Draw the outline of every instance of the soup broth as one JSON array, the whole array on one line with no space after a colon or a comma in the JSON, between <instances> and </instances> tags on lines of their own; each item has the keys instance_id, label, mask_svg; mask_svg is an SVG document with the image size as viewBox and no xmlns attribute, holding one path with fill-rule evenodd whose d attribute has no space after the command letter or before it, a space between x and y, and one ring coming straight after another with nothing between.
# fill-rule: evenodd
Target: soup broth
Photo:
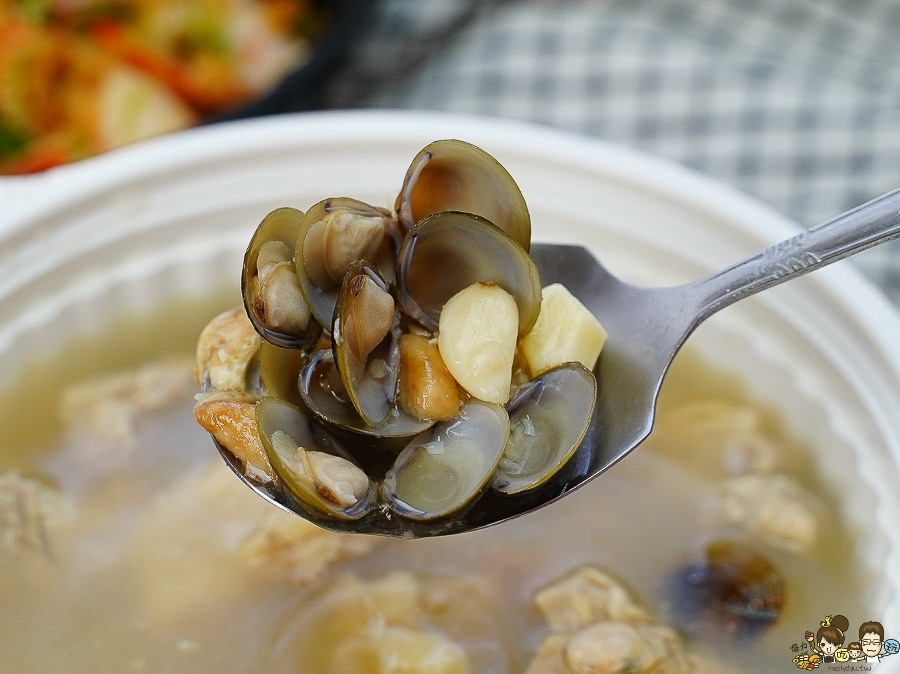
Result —
<instances>
[{"instance_id":1,"label":"soup broth","mask_svg":"<svg viewBox=\"0 0 900 674\"><path fill-rule=\"evenodd\" d=\"M158 314L120 322L102 334L80 337L42 362L27 364L0 400L0 475L16 476L60 499L55 523L36 529L32 546L0 556L0 671L13 672L325 672L341 638L377 616L391 615L386 634L401 641L419 627L462 650L475 672L525 672L548 627L531 600L536 590L582 565L598 566L622 581L664 622L681 627L671 607L671 578L712 540L744 541L776 564L787 578L787 602L780 619L755 642L708 642L694 634L691 647L729 661L742 671L782 671L790 665L791 647L823 617L840 610L854 623L867 618L862 600L867 582L854 566L852 534L815 471L811 448L786 434L776 411L748 398L736 376L711 369L690 349L679 355L666 382L660 404L660 424L652 439L600 478L551 507L494 528L453 537L422 540L376 540L351 535L325 539L303 532L314 543L301 549L284 543L285 519L267 530L273 508L251 493L224 466L207 434L193 420L191 383L174 392L170 404L126 418L127 430L120 438L98 437L76 412L74 424L64 425L58 416L64 390L84 378L165 359L187 373L198 331L217 311L236 303L230 293L201 303L182 302L163 307ZM720 516L720 484L728 472L709 464L701 445L683 446L662 436L684 406L711 402L758 414L762 433L778 454L778 469L815 498L817 537L801 553L769 542ZM342 651L365 659L367 645L356 641Z\"/></svg>"}]
</instances>

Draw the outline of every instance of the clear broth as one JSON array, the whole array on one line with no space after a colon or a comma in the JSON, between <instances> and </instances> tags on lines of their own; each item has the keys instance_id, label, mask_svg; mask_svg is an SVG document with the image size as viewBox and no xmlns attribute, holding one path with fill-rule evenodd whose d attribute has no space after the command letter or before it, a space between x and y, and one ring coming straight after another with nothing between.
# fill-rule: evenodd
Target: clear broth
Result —
<instances>
[{"instance_id":1,"label":"clear broth","mask_svg":"<svg viewBox=\"0 0 900 674\"><path fill-rule=\"evenodd\" d=\"M74 456L85 448L63 434L56 412L60 390L78 379L172 355L191 357L196 336L209 318L235 302L232 294L205 301L172 303L153 315L123 320L102 334L77 337L58 353L23 367L17 383L0 396L0 473L14 469L60 487L75 499L83 522L64 557L0 561L0 672L34 672L277 672L318 671L316 663L301 664L291 646L303 631L310 600L340 574L350 571L368 580L401 568L428 576L480 576L496 589L496 616L504 644L512 644L507 661L484 659L481 671L522 672L547 629L530 602L535 589L582 564L600 565L625 581L643 600L666 616L668 578L714 537L741 538L733 531L711 523L705 508L712 487L704 480L641 448L599 479L550 508L496 528L444 539L380 541L372 553L331 569L318 583L306 587L277 581L246 572L202 534L221 535L214 513L183 512L185 527L177 525L178 485L217 457L211 441L193 420L190 396L173 409L140 420L136 445L122 450L102 473ZM786 449L789 473L823 498L828 522L808 556L766 551L788 578L788 605L779 622L751 646L706 645L745 671L784 671L792 656L790 647L824 616L842 612L854 625L869 617L861 600L867 583L853 563L854 537L837 512L836 499L818 489L811 449L786 435L776 410L763 409L767 433ZM710 398L761 407L749 399L737 377L710 369L689 349L678 357L664 388L660 411L689 400ZM173 598L173 611L165 609L166 592L184 590L172 578L191 577L190 597ZM140 557L158 576L153 578L133 572ZM153 616L147 612L147 594L162 602Z\"/></svg>"}]
</instances>

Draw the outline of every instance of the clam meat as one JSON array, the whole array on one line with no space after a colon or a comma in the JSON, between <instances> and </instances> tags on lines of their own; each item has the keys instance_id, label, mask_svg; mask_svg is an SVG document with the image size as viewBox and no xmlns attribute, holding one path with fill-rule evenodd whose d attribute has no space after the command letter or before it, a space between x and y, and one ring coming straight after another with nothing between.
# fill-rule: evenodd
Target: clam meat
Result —
<instances>
[{"instance_id":1,"label":"clam meat","mask_svg":"<svg viewBox=\"0 0 900 674\"><path fill-rule=\"evenodd\" d=\"M365 260L356 260L347 271L335 311L332 329L335 360L349 399L368 426L378 427L387 423L396 394L400 355L399 348L399 317L396 312L394 300L381 276Z\"/></svg>"},{"instance_id":2,"label":"clam meat","mask_svg":"<svg viewBox=\"0 0 900 674\"><path fill-rule=\"evenodd\" d=\"M254 327L263 339L273 344L288 348L306 348L317 340L321 331L320 324L312 319L309 307L302 293L294 262L294 250L297 231L303 218L303 213L292 208L278 208L268 214L259 225L245 254L242 275L242 293L246 310Z\"/></svg>"},{"instance_id":3,"label":"clam meat","mask_svg":"<svg viewBox=\"0 0 900 674\"><path fill-rule=\"evenodd\" d=\"M371 481L333 437L316 421L291 404L273 397L266 397L256 405L256 417L260 436L270 462L278 476L295 497L307 508L343 519L356 519L365 515L373 503L374 487Z\"/></svg>"},{"instance_id":4,"label":"clam meat","mask_svg":"<svg viewBox=\"0 0 900 674\"><path fill-rule=\"evenodd\" d=\"M334 310L344 278L351 264L358 259L370 260L377 271L390 284L394 279L394 261L397 244L395 239L397 227L390 213L353 199L345 198L332 198L318 203L308 211L296 233L297 268L300 286L314 316L324 326L331 326Z\"/></svg>"}]
</instances>

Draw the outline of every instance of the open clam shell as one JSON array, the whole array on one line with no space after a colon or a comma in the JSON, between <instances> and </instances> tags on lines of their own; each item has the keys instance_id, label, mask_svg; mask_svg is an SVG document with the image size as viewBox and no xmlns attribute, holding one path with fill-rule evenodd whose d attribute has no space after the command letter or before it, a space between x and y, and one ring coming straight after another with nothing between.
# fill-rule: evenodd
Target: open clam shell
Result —
<instances>
[{"instance_id":1,"label":"open clam shell","mask_svg":"<svg viewBox=\"0 0 900 674\"><path fill-rule=\"evenodd\" d=\"M302 407L303 402L299 392L299 377L301 369L308 358L307 352L300 350L282 348L263 341L259 351L258 360L259 377L261 385L267 396L272 396L286 401Z\"/></svg>"},{"instance_id":2,"label":"open clam shell","mask_svg":"<svg viewBox=\"0 0 900 674\"><path fill-rule=\"evenodd\" d=\"M499 463L509 435L509 421L506 411L500 406L472 400L463 409L459 416L452 420L436 424L418 436L401 452L392 468L388 471L382 484L383 496L393 510L404 517L419 520L437 519L454 513L474 502L481 493Z\"/></svg>"},{"instance_id":3,"label":"open clam shell","mask_svg":"<svg viewBox=\"0 0 900 674\"><path fill-rule=\"evenodd\" d=\"M244 257L242 275L242 295L245 308L254 327L263 339L273 344L286 348L305 348L316 342L321 332L321 324L311 317L308 305L302 293L293 260L296 235L304 216L302 212L296 209L286 207L274 210L263 219L251 240Z\"/></svg>"},{"instance_id":4,"label":"open clam shell","mask_svg":"<svg viewBox=\"0 0 900 674\"><path fill-rule=\"evenodd\" d=\"M541 288L539 271L526 251L499 228L483 217L463 212L448 211L431 215L420 222L406 235L398 256L398 297L405 311L429 330L437 331L441 309L448 300L466 287L479 282L492 283L506 290L515 299L519 314L519 336L526 334L536 320L540 310Z\"/></svg>"},{"instance_id":5,"label":"open clam shell","mask_svg":"<svg viewBox=\"0 0 900 674\"><path fill-rule=\"evenodd\" d=\"M482 216L499 227L525 250L529 251L531 235L530 217L524 198L514 180L502 165L484 150L459 140L441 140L430 144L418 153L408 170L395 207L402 225L407 231L429 215L444 211L462 211Z\"/></svg>"},{"instance_id":6,"label":"open clam shell","mask_svg":"<svg viewBox=\"0 0 900 674\"><path fill-rule=\"evenodd\" d=\"M260 437L274 471L284 484L303 505L315 512L351 520L362 518L373 506L376 490L374 484L351 457L318 421L308 416L299 408L285 401L267 396L256 404L256 416Z\"/></svg>"},{"instance_id":7,"label":"open clam shell","mask_svg":"<svg viewBox=\"0 0 900 674\"><path fill-rule=\"evenodd\" d=\"M378 428L370 427L361 417L351 402L335 365L332 350L324 349L313 353L300 371L299 392L304 403L317 417L340 428L371 437L410 437L420 433L432 425L432 421L421 421L399 408L392 409L387 422Z\"/></svg>"},{"instance_id":8,"label":"open clam shell","mask_svg":"<svg viewBox=\"0 0 900 674\"><path fill-rule=\"evenodd\" d=\"M333 198L319 202L309 209L296 233L297 269L301 289L312 313L323 326L330 326L344 276L351 263L360 258L369 259L389 285L394 281L394 266L399 237L396 223L389 212L350 198Z\"/></svg>"},{"instance_id":9,"label":"open clam shell","mask_svg":"<svg viewBox=\"0 0 900 674\"><path fill-rule=\"evenodd\" d=\"M567 363L547 371L521 388L506 406L510 419L510 437L492 481L493 488L504 493L513 494L537 487L558 471L572 455L583 439L591 420L597 395L595 376L580 363Z\"/></svg>"},{"instance_id":10,"label":"open clam shell","mask_svg":"<svg viewBox=\"0 0 900 674\"><path fill-rule=\"evenodd\" d=\"M358 260L350 265L340 292L332 326L334 359L351 403L368 426L379 427L387 424L396 397L400 357L399 343L400 321L393 298L388 291L387 285L374 268L366 260Z\"/></svg>"}]
</instances>

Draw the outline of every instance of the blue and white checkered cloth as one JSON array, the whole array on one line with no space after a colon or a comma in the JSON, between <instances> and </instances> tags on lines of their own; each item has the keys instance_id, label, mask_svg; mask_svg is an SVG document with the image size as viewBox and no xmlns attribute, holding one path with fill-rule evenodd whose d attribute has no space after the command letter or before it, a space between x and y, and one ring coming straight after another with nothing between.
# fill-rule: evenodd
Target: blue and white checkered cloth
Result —
<instances>
[{"instance_id":1,"label":"blue and white checkered cloth","mask_svg":"<svg viewBox=\"0 0 900 674\"><path fill-rule=\"evenodd\" d=\"M325 108L381 107L443 110L517 118L596 136L673 159L755 196L807 227L900 185L900 2L886 0L382 0L371 28L324 93ZM900 304L900 241L855 256L854 262Z\"/></svg>"}]
</instances>

